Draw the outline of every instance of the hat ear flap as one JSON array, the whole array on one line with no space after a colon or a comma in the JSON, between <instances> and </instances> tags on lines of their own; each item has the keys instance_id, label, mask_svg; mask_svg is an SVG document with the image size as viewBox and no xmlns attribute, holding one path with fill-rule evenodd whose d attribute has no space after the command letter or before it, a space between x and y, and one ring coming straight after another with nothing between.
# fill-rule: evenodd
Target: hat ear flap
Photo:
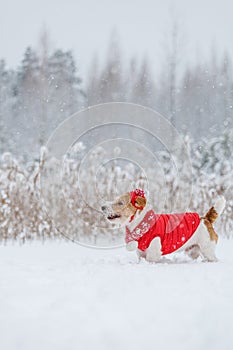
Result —
<instances>
[{"instance_id":1,"label":"hat ear flap","mask_svg":"<svg viewBox=\"0 0 233 350\"><path fill-rule=\"evenodd\" d=\"M138 196L135 201L135 204L136 202L137 206L142 207L144 208L146 204L146 199L144 197Z\"/></svg>"}]
</instances>

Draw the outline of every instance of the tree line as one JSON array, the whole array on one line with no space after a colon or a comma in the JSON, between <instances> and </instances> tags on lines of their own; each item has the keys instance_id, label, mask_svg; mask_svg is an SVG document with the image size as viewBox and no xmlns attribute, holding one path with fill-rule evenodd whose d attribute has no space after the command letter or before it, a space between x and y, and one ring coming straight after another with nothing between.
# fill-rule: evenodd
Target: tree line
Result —
<instances>
[{"instance_id":1,"label":"tree line","mask_svg":"<svg viewBox=\"0 0 233 350\"><path fill-rule=\"evenodd\" d=\"M34 159L39 153L40 147L44 144L54 128L66 118L82 108L96 104L114 101L127 101L151 107L170 119L177 129L184 133L188 133L197 141L212 134L218 136L226 129L232 128L233 92L232 59L227 52L221 57L217 57L216 50L212 50L208 59L199 61L190 65L180 62L177 40L178 35L177 28L174 26L170 40L172 45L166 45L163 62L154 74L153 60L146 57L142 60L137 60L134 56L130 61L123 60L123 55L117 35L112 35L104 62L100 63L97 56L94 56L86 78L81 77L72 51L65 51L61 49L51 50L48 43L47 34L43 34L40 40L40 50L35 50L31 47L27 48L17 69L7 69L7 63L2 59L0 63L0 152L8 151Z\"/></svg>"}]
</instances>

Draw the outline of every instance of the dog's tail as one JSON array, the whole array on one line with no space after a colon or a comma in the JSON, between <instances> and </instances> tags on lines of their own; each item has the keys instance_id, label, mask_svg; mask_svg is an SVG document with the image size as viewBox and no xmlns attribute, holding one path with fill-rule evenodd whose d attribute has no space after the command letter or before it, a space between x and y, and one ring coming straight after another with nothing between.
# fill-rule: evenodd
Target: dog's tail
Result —
<instances>
[{"instance_id":1,"label":"dog's tail","mask_svg":"<svg viewBox=\"0 0 233 350\"><path fill-rule=\"evenodd\" d=\"M218 215L219 216L220 216L225 207L226 201L224 197L225 196L219 196L214 206L215 209Z\"/></svg>"},{"instance_id":2,"label":"dog's tail","mask_svg":"<svg viewBox=\"0 0 233 350\"><path fill-rule=\"evenodd\" d=\"M216 244L218 240L218 236L213 227L213 224L216 220L221 214L225 206L226 201L224 197L225 196L220 196L217 200L214 206L212 206L203 218L204 219L204 223L206 226L208 230L210 237L211 240L216 242Z\"/></svg>"}]
</instances>

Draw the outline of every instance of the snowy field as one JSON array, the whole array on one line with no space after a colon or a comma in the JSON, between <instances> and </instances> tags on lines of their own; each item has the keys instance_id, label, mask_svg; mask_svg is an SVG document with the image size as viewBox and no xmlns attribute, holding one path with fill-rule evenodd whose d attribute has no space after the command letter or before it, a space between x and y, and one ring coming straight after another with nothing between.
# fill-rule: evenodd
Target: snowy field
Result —
<instances>
[{"instance_id":1,"label":"snowy field","mask_svg":"<svg viewBox=\"0 0 233 350\"><path fill-rule=\"evenodd\" d=\"M83 248L75 244L63 242L49 242L43 245L38 242L21 246L14 245L0 246L0 350L77 350L147 349L208 350L229 350L233 348L233 240L220 240L217 252L220 262L214 263L192 262L182 255L173 256L155 265L144 262L138 262L134 254L121 249L106 251Z\"/></svg>"}]
</instances>

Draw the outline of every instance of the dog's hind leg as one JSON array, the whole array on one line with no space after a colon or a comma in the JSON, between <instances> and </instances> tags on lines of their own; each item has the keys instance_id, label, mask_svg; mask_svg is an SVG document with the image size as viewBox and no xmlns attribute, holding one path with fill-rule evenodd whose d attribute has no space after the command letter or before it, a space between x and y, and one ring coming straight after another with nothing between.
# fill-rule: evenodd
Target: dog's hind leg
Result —
<instances>
[{"instance_id":1,"label":"dog's hind leg","mask_svg":"<svg viewBox=\"0 0 233 350\"><path fill-rule=\"evenodd\" d=\"M149 246L146 251L146 260L149 262L158 262L160 260L162 252L161 251L161 242L159 237L155 237L151 242Z\"/></svg>"},{"instance_id":2,"label":"dog's hind leg","mask_svg":"<svg viewBox=\"0 0 233 350\"><path fill-rule=\"evenodd\" d=\"M200 254L207 260L211 262L212 261L217 261L216 255L215 254L216 244L215 240L211 240L209 233L207 228L203 222L202 221L199 227L199 231L198 244L200 248Z\"/></svg>"},{"instance_id":3,"label":"dog's hind leg","mask_svg":"<svg viewBox=\"0 0 233 350\"><path fill-rule=\"evenodd\" d=\"M200 255L200 248L198 244L194 244L190 246L185 249L185 253L191 258L194 260L196 260Z\"/></svg>"},{"instance_id":4,"label":"dog's hind leg","mask_svg":"<svg viewBox=\"0 0 233 350\"><path fill-rule=\"evenodd\" d=\"M210 241L208 245L202 246L200 246L200 251L203 256L207 261L212 262L216 262L219 260L216 257L215 253L216 243L214 241Z\"/></svg>"},{"instance_id":5,"label":"dog's hind leg","mask_svg":"<svg viewBox=\"0 0 233 350\"><path fill-rule=\"evenodd\" d=\"M218 236L214 229L213 224L217 218L222 212L225 206L226 201L224 197L220 196L213 207L212 206L203 218L203 222L200 225L199 244L201 253L206 260L211 261L217 261L217 259L215 254L215 250L218 239Z\"/></svg>"}]
</instances>

